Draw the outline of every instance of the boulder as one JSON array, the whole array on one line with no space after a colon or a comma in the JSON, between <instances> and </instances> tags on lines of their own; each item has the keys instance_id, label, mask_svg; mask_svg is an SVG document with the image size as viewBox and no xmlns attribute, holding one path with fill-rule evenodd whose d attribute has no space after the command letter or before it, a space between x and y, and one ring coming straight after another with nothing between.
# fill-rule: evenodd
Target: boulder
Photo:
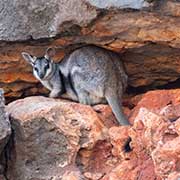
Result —
<instances>
[{"instance_id":1,"label":"boulder","mask_svg":"<svg viewBox=\"0 0 180 180\"><path fill-rule=\"evenodd\" d=\"M166 179L170 180L174 180L179 178L179 166L180 162L179 155L180 150L179 145L180 139L179 134L179 123L180 125L179 110L180 104L179 97L180 89L173 90L163 90L151 91L140 96L131 98L129 104L135 105L134 106L130 113L130 118L133 122L133 126L129 128L123 127L110 127L109 132L110 141L112 145L112 154L116 160L116 163L113 164L114 168L111 169L101 180L112 180L127 179L132 180L136 179L145 180L151 180L155 179L159 180ZM123 142L127 136L131 137L131 142L129 142L129 146L131 149L128 153L124 151L124 146Z\"/></svg>"},{"instance_id":2,"label":"boulder","mask_svg":"<svg viewBox=\"0 0 180 180\"><path fill-rule=\"evenodd\" d=\"M153 161L154 171L157 177L163 179L177 179L174 177L178 177L178 172L180 160L178 155L180 151L179 142L179 122L180 124L179 118L180 114L179 113L180 104L179 97L180 89L176 89L174 90L162 90L152 91L147 93L143 95L141 100L137 104L137 105L132 112L131 119L135 117L134 122L133 128L129 130L129 134L132 139L131 146L141 157L140 152L143 152L150 157L151 161Z\"/></svg>"},{"instance_id":3,"label":"boulder","mask_svg":"<svg viewBox=\"0 0 180 180\"><path fill-rule=\"evenodd\" d=\"M16 180L27 180L34 179L39 180L50 179L59 180L63 175L63 179L73 178L76 179L82 175L78 172L76 163L79 150L82 149L91 151L98 141L103 141L107 135L107 129L98 116L91 107L75 103L42 97L29 97L11 103L8 105L6 110L8 111L14 132L13 148L11 154L11 159L8 164L7 176L9 180L13 180L13 178L17 176Z\"/></svg>"},{"instance_id":4,"label":"boulder","mask_svg":"<svg viewBox=\"0 0 180 180\"><path fill-rule=\"evenodd\" d=\"M9 119L6 112L5 113L5 108L4 93L2 89L0 89L0 179L5 180L4 174L5 170L6 163L4 162L6 162L5 158L4 154L5 156L5 148L8 142L9 138L11 134L11 126L9 120Z\"/></svg>"},{"instance_id":5,"label":"boulder","mask_svg":"<svg viewBox=\"0 0 180 180\"><path fill-rule=\"evenodd\" d=\"M4 98L3 91L4 90L0 89L0 154L1 154L5 146L8 141L9 137L11 133L11 127L8 116L7 115L5 111L5 106L4 102L5 104Z\"/></svg>"},{"instance_id":6,"label":"boulder","mask_svg":"<svg viewBox=\"0 0 180 180\"><path fill-rule=\"evenodd\" d=\"M10 150L9 160L7 158L7 169L5 175L10 180L14 177L18 180L28 180L33 179L40 180L50 178L68 180L80 180L84 179L95 180L123 180L127 179L132 180L136 179L145 180L162 179L173 180L179 178L179 167L180 161L179 157L180 147L180 129L180 116L179 112L180 104L179 98L180 89L173 90L163 90L151 91L140 96L131 98L126 100L128 105L131 104L129 111L127 106L124 109L132 121L132 126L128 127L118 126L111 111L107 105L99 105L92 107L59 99L52 99L39 96L22 99L13 102L8 105L6 109L9 114L13 130L12 143Z\"/></svg>"}]
</instances>

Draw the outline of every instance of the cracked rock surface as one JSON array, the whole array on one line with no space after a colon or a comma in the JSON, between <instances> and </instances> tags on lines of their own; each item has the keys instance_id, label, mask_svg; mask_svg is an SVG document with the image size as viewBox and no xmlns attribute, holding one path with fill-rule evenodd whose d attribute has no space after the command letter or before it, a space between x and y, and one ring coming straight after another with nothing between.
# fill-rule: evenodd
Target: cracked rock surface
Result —
<instances>
[{"instance_id":1,"label":"cracked rock surface","mask_svg":"<svg viewBox=\"0 0 180 180\"><path fill-rule=\"evenodd\" d=\"M55 46L57 51L56 57L54 59L56 62L61 60L65 54L67 54L76 48L89 44L94 44L118 52L121 56L126 68L127 73L129 77L129 85L132 87L154 87L163 85L175 81L179 78L180 70L180 34L179 30L180 24L179 18L180 14L179 10L180 6L180 2L175 0L153 1L145 7L140 6L138 10L132 8L135 8L134 4L142 4L143 0L132 1L119 1L120 4L116 3L116 0L108 1L101 1L87 0L73 1L75 0L66 1L62 0L38 1L21 1L23 0L7 1L4 0L0 2L1 11L0 22L0 86L4 88L5 96L11 99L38 94L47 94L47 92L33 76L31 67L25 62L21 56L21 51L26 51L37 56L42 56L46 48L50 46ZM124 2L124 6L119 5ZM127 3L129 8L127 9Z\"/></svg>"},{"instance_id":2,"label":"cracked rock surface","mask_svg":"<svg viewBox=\"0 0 180 180\"><path fill-rule=\"evenodd\" d=\"M103 124L95 112L88 106L84 106L79 104L73 103L41 97L29 97L12 103L7 106L7 110L10 115L10 119L14 130L13 145L11 159L8 164L7 176L9 180L13 180L14 176L18 180L22 180L39 179L37 180L50 179L59 180L63 174L79 176L80 178L81 174L76 164L77 152L82 148L91 150L97 142L105 139L107 133L107 129Z\"/></svg>"},{"instance_id":3,"label":"cracked rock surface","mask_svg":"<svg viewBox=\"0 0 180 180\"><path fill-rule=\"evenodd\" d=\"M8 105L6 109L9 114L13 130L12 143L9 150L9 157L6 163L6 177L10 180L14 180L14 176L18 180L28 180L35 179L42 180L47 179L80 180L84 179L93 180L127 180L133 180L137 179L144 180L165 180L174 180L179 178L179 166L180 162L179 155L180 148L179 144L180 126L180 102L179 100L180 92L179 88L174 90L161 90L153 91L127 99L126 105L124 111L132 125L131 127L118 126L110 108L108 105L99 105L92 107L59 99L52 99L39 96L22 99L13 102Z\"/></svg>"}]
</instances>

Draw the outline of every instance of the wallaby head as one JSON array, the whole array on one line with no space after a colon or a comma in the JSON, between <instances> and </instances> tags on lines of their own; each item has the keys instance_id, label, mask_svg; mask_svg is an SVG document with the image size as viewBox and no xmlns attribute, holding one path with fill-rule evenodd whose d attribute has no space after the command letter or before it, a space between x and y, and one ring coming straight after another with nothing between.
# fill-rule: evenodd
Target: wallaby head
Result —
<instances>
[{"instance_id":1,"label":"wallaby head","mask_svg":"<svg viewBox=\"0 0 180 180\"><path fill-rule=\"evenodd\" d=\"M30 53L22 52L22 54L23 58L30 64L32 65L33 69L33 73L36 78L42 80L46 80L52 72L53 70L53 62L51 58L55 55L55 50L52 48L48 48L46 51L44 56L42 57L38 57L28 54Z\"/></svg>"}]
</instances>

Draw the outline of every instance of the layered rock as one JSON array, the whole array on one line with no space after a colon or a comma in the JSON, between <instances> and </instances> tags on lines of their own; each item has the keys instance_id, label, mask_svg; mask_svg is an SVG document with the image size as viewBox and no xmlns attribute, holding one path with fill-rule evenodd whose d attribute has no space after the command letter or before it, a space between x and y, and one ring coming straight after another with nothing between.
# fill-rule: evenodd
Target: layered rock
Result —
<instances>
[{"instance_id":1,"label":"layered rock","mask_svg":"<svg viewBox=\"0 0 180 180\"><path fill-rule=\"evenodd\" d=\"M0 4L1 9L0 14L1 19L0 30L0 40L11 41L27 40L31 38L36 39L54 37L58 34L64 30L64 25L66 27L68 24L68 28L74 25L81 27L87 25L91 22L97 17L98 13L98 8L107 8L111 7L122 8L131 8L140 9L146 4L144 0L138 0L134 1L132 0L120 1L114 0L108 1L86 0L70 0L68 1L62 0L38 1L38 2L34 0L30 2L28 1L17 0L13 1L1 1ZM16 19L16 21L13 20Z\"/></svg>"},{"instance_id":2,"label":"layered rock","mask_svg":"<svg viewBox=\"0 0 180 180\"><path fill-rule=\"evenodd\" d=\"M92 0L68 1L60 0L52 1L34 1L1 1L0 6L2 9L0 12L2 18L0 26L0 87L4 88L6 97L16 98L36 94L43 94L47 93L32 75L31 67L21 58L21 51L27 51L32 54L42 56L45 49L49 46L57 46L57 52L56 61L60 61L65 54L70 52L76 48L88 44L94 44L120 53L125 64L129 78L129 85L135 87L144 86L148 86L152 87L166 84L179 78L180 68L179 59L180 37L179 28L180 24L179 19L179 2L174 0L156 1L145 1L139 0L133 1L129 0L125 1L96 1ZM133 8L128 10L125 8Z\"/></svg>"}]
</instances>

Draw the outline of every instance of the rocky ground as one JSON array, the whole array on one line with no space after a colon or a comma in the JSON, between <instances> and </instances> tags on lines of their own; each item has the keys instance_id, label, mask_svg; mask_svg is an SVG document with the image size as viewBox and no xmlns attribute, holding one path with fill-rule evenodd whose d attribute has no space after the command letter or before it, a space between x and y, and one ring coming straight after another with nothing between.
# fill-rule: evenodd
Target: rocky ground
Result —
<instances>
[{"instance_id":1,"label":"rocky ground","mask_svg":"<svg viewBox=\"0 0 180 180\"><path fill-rule=\"evenodd\" d=\"M3 88L6 101L6 107L4 101L3 93L0 89L0 180L137 180L180 180L180 174L180 78L180 0L126 0L122 1L112 0L16 0L0 0L0 88ZM37 56L42 56L47 47L55 46L57 53L54 60L58 62L67 54L75 49L88 44L92 44L112 50L119 53L126 69L129 79L127 92L123 99L124 111L132 126L126 127L118 126L110 108L108 105L87 106L60 99L52 99L45 97L48 93L33 76L31 67L21 58L21 52L25 51ZM168 90L156 90L159 89L170 89Z\"/></svg>"},{"instance_id":2,"label":"rocky ground","mask_svg":"<svg viewBox=\"0 0 180 180\"><path fill-rule=\"evenodd\" d=\"M59 99L52 99L40 96L29 97L15 101L6 106L6 111L8 114L12 129L11 136L9 140L10 127L7 118L3 118L0 127L0 131L6 132L4 136L0 136L0 139L6 139L0 141L0 146L3 151L1 159L3 159L1 175L6 180L51 180L85 180L133 180L137 179L142 180L178 180L180 177L180 160L179 156L180 152L180 90L161 90L153 91L124 100L124 111L131 122L132 126L128 127L118 126L109 106L107 105L99 105L92 107ZM2 117L4 117L5 112L1 111ZM130 137L132 141L128 141Z\"/></svg>"}]
</instances>

